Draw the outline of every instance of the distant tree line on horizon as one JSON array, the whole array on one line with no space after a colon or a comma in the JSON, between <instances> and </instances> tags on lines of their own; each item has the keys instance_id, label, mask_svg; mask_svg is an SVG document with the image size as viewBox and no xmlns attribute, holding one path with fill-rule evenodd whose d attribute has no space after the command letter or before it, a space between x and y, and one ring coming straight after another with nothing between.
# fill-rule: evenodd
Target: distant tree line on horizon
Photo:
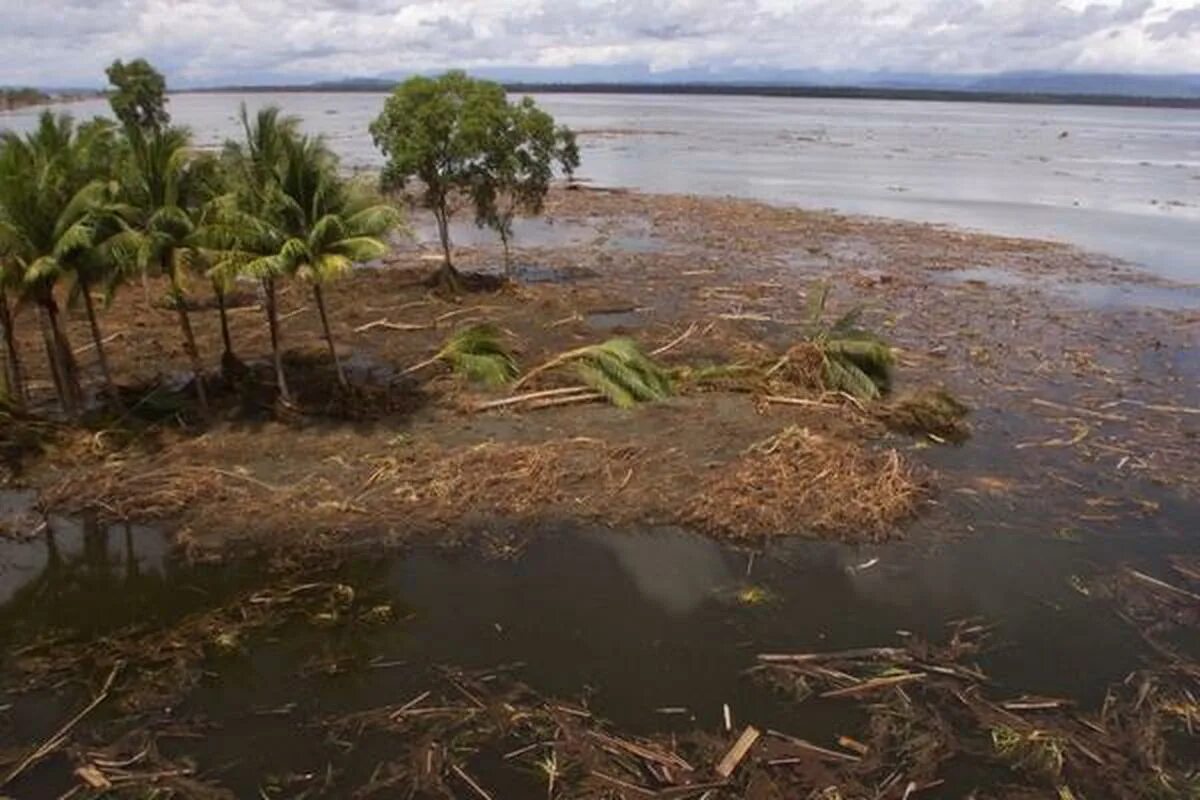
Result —
<instances>
[{"instance_id":1,"label":"distant tree line on horizon","mask_svg":"<svg viewBox=\"0 0 1200 800\"><path fill-rule=\"evenodd\" d=\"M30 88L1 88L0 93L0 111L8 111L30 106L44 104L50 102L52 98L48 95L36 89Z\"/></svg>"},{"instance_id":2,"label":"distant tree line on horizon","mask_svg":"<svg viewBox=\"0 0 1200 800\"><path fill-rule=\"evenodd\" d=\"M24 409L30 398L15 326L35 314L58 402L67 417L79 418L85 405L80 370L63 322L63 303L84 309L105 391L114 410L123 410L123 399L108 364L100 312L132 279L161 276L167 285L166 304L176 315L201 414L209 416L204 365L197 348L188 301L197 282L212 292L220 315L224 372L245 370L234 352L226 314L226 297L239 282L257 284L269 332L278 399L284 406L292 404L283 362L277 298L280 283L292 280L309 292L318 312L339 387L349 388L328 321L323 288L358 264L378 259L388 251L386 236L404 225L397 194L418 183L422 200L436 218L445 262L430 280L440 291L459 292L462 283L451 261L449 219L459 206L471 207L477 224L495 229L504 245L506 271L514 215L540 212L556 167L569 174L580 164L574 135L527 99L510 103L501 86L453 71L437 78L414 78L395 89L370 131L388 160L382 176L346 176L324 138L304 133L300 121L271 105L252 113L241 107L242 136L214 152L195 149L189 130L171 124L163 75L141 59L127 64L117 61L107 70L114 121L99 117L79 123L68 114L44 110L31 133L0 132L0 334L3 338L0 409Z\"/></svg>"}]
</instances>

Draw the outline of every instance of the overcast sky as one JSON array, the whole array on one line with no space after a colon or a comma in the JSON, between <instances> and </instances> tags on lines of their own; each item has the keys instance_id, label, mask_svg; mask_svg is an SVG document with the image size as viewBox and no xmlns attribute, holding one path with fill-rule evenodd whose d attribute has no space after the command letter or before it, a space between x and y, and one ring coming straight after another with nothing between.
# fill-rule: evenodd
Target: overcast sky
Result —
<instances>
[{"instance_id":1,"label":"overcast sky","mask_svg":"<svg viewBox=\"0 0 1200 800\"><path fill-rule=\"evenodd\" d=\"M173 85L312 80L353 76L387 76L448 67L538 67L556 70L547 76L579 74L561 71L592 64L655 70L761 68L971 73L1034 69L1092 71L1200 73L1200 1L1185 0L0 0L0 85L99 85L104 66L114 58L147 57L165 71Z\"/></svg>"}]
</instances>

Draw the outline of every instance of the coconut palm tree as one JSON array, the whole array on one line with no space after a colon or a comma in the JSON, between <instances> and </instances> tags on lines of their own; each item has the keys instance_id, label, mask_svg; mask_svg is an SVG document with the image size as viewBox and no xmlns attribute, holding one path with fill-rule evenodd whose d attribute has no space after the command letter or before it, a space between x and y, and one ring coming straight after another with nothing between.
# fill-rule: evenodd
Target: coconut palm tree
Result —
<instances>
[{"instance_id":1,"label":"coconut palm tree","mask_svg":"<svg viewBox=\"0 0 1200 800\"><path fill-rule=\"evenodd\" d=\"M401 223L401 215L395 207L382 202L377 193L365 181L345 182L338 177L336 159L320 137L291 137L285 145L286 161L281 186L285 199L282 227L289 236L275 257L270 272L296 277L311 289L340 387L347 389L349 385L338 356L326 309L323 287L329 282L345 275L355 264L379 258L387 252L387 246L380 238Z\"/></svg>"},{"instance_id":2,"label":"coconut palm tree","mask_svg":"<svg viewBox=\"0 0 1200 800\"><path fill-rule=\"evenodd\" d=\"M289 143L298 136L299 119L282 115L277 107L262 108L252 119L244 103L240 113L244 136L243 141L227 141L223 161L228 182L228 192L212 205L204 226L203 237L209 247L221 253L209 274L224 287L237 275L248 276L260 281L271 341L273 362L280 399L285 405L292 402L283 365L277 301L277 283L284 273L277 257L289 237L284 226L291 203L281 187L288 160Z\"/></svg>"},{"instance_id":3,"label":"coconut palm tree","mask_svg":"<svg viewBox=\"0 0 1200 800\"><path fill-rule=\"evenodd\" d=\"M203 412L208 413L208 400L204 382L204 371L187 307L186 290L189 276L205 266L205 258L197 243L198 222L203 208L220 191L215 159L194 153L189 131L174 127L147 133L135 128L128 130L129 158L122 177L125 201L131 208L131 224L120 244L127 258L132 258L142 273L159 272L168 278L170 303L176 312L185 349L194 371L197 397Z\"/></svg>"},{"instance_id":4,"label":"coconut palm tree","mask_svg":"<svg viewBox=\"0 0 1200 800\"><path fill-rule=\"evenodd\" d=\"M44 111L36 128L23 137L9 131L0 136L0 254L6 262L6 284L14 289L20 301L36 304L55 389L64 411L73 417L80 411L82 396L77 365L62 321L56 293L61 280L77 268L99 242L107 226L99 224L100 217L108 215L114 188L105 178L118 148L111 124L99 120L76 126L72 117ZM11 329L11 316L6 312L6 336ZM10 370L15 348L9 350Z\"/></svg>"}]
</instances>

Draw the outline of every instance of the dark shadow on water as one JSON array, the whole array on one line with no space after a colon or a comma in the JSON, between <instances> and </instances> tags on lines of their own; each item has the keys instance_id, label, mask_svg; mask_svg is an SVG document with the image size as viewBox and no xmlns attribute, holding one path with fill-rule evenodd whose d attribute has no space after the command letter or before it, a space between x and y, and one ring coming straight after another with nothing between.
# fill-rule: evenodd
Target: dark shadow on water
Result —
<instances>
[{"instance_id":1,"label":"dark shadow on water","mask_svg":"<svg viewBox=\"0 0 1200 800\"><path fill-rule=\"evenodd\" d=\"M1138 666L1145 652L1137 633L1117 618L1105 600L1076 592L1065 578L1107 572L1128 561L1159 575L1166 553L1195 552L1198 542L1168 535L1171 521L1090 534L1085 541L1055 539L1045 531L1053 497L1039 501L987 506L971 517L971 530L953 531L956 517L936 510L920 521L906 543L858 546L789 538L755 553L678 530L613 531L565 523L549 524L514 557L496 557L505 549L418 547L406 552L361 551L329 569L358 592L392 604L395 620L385 625L323 628L297 621L253 638L241 652L205 664L205 678L169 718L199 716L218 726L220 736L165 742L168 756L190 754L205 768L223 764L219 781L240 796L254 796L265 775L320 770L328 758L321 737L296 734L317 719L405 701L431 687L434 666L488 669L519 662L518 677L545 695L582 702L632 733L718 727L723 703L732 707L736 723L776 728L823 743L855 725L857 712L838 701L787 702L743 675L759 652L805 652L897 644L900 630L942 641L952 620L978 617L995 625L994 648L979 660L1001 696L1036 693L1075 698L1084 708L1097 708L1108 685ZM47 534L24 543L0 541L0 643L6 646L54 630L83 640L133 624L163 626L271 580L259 561L195 566L175 558L153 529L53 519ZM51 703L39 712L22 699L8 724L21 741L33 741L70 710ZM357 786L368 779L380 756L368 746L345 755L342 778ZM976 448L939 449L942 469L964 468ZM488 527L487 540L524 541L526 531ZM764 591L766 602L748 605L738 593L751 585ZM30 496L8 496L4 507L18 514ZM1164 514L1183 524L1194 510L1167 507ZM983 420L983 437L1004 420ZM686 708L685 715L664 716L663 707Z\"/></svg>"}]
</instances>

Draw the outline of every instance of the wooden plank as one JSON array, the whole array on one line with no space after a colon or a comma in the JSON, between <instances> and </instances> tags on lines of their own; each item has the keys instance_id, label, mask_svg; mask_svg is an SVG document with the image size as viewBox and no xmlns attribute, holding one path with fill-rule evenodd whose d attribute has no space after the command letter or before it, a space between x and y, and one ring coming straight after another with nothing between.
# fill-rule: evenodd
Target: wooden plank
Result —
<instances>
[{"instance_id":1,"label":"wooden plank","mask_svg":"<svg viewBox=\"0 0 1200 800\"><path fill-rule=\"evenodd\" d=\"M759 730L752 726L747 726L734 744L717 765L715 771L718 776L727 779L731 776L749 752L761 735Z\"/></svg>"}]
</instances>

